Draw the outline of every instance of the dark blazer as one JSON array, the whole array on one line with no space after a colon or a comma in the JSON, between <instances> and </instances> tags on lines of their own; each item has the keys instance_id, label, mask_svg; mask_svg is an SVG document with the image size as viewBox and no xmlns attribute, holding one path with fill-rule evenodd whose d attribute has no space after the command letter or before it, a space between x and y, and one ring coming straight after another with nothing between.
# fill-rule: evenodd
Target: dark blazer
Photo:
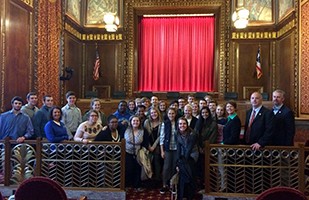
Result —
<instances>
[{"instance_id":1,"label":"dark blazer","mask_svg":"<svg viewBox=\"0 0 309 200\"><path fill-rule=\"evenodd\" d=\"M168 119L164 121L164 141L163 143L164 151L169 151L169 146L172 134L172 124L170 120ZM177 141L176 134L175 135L175 141ZM177 127L177 123L175 123L175 127Z\"/></svg>"},{"instance_id":2,"label":"dark blazer","mask_svg":"<svg viewBox=\"0 0 309 200\"><path fill-rule=\"evenodd\" d=\"M240 136L241 126L241 122L238 116L236 115L232 120L228 120L223 129L223 144L236 145L240 143Z\"/></svg>"},{"instance_id":3,"label":"dark blazer","mask_svg":"<svg viewBox=\"0 0 309 200\"><path fill-rule=\"evenodd\" d=\"M109 127L108 127L104 130L100 131L96 137L95 137L94 141L113 141L113 139L111 135L111 131ZM120 137L120 139L124 138L124 133L126 129L124 125L118 125L117 130Z\"/></svg>"},{"instance_id":4,"label":"dark blazer","mask_svg":"<svg viewBox=\"0 0 309 200\"><path fill-rule=\"evenodd\" d=\"M292 146L294 145L295 125L294 113L287 107L284 104L274 116L274 132L272 140L272 145L285 146Z\"/></svg>"},{"instance_id":5,"label":"dark blazer","mask_svg":"<svg viewBox=\"0 0 309 200\"><path fill-rule=\"evenodd\" d=\"M192 116L192 117L189 127L190 125L190 128L194 130L196 123L198 119L196 117Z\"/></svg>"},{"instance_id":6,"label":"dark blazer","mask_svg":"<svg viewBox=\"0 0 309 200\"><path fill-rule=\"evenodd\" d=\"M248 127L251 114L252 110L252 108L246 112L246 118L245 127L244 140L245 144L251 145L252 144L257 143L263 147L266 145L272 144L271 143L273 132L273 119L274 117L273 112L263 106L262 106L252 123L251 128L249 140L249 142L246 141Z\"/></svg>"}]
</instances>

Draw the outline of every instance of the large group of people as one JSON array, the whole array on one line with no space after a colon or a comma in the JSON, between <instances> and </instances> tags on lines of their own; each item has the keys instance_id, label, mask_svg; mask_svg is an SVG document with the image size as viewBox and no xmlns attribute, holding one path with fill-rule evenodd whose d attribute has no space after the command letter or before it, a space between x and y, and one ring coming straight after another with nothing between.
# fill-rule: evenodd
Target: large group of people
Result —
<instances>
[{"instance_id":1,"label":"large group of people","mask_svg":"<svg viewBox=\"0 0 309 200\"><path fill-rule=\"evenodd\" d=\"M27 139L33 139L40 137L54 143L72 140L86 144L93 141L104 141L119 142L124 138L126 142L126 186L141 190L141 176L142 168L138 160L138 152L142 147L149 151L153 173L152 180L162 182L161 195L170 190L176 192L175 188L169 188L169 182L173 175L179 174L178 198L182 199L185 195L189 200L193 198L195 192L204 182L204 145L206 140L213 144L217 143L229 145L245 144L251 146L252 150L258 150L267 145L275 145L286 146L293 145L295 130L294 113L284 104L285 92L281 90L276 90L272 93L273 109L270 110L263 106L262 95L258 92L252 93L250 99L252 108L247 111L244 132L241 136L241 121L237 114L237 102L228 100L225 104L219 104L209 95L197 101L194 96L189 94L187 98L182 97L169 103L164 100L159 100L157 96L153 96L149 99L145 97L127 101L122 99L118 105L118 109L111 115L107 117L101 109L100 100L96 98L92 99L89 111L82 116L81 110L76 106L76 94L70 90L66 95L67 104L61 108L53 105L53 98L49 95L43 96L43 106L39 109L37 105L38 100L36 92L31 92L26 96L27 104L23 105L23 98L16 96L11 101L12 109L0 115L0 139L10 138L20 143Z\"/></svg>"}]
</instances>

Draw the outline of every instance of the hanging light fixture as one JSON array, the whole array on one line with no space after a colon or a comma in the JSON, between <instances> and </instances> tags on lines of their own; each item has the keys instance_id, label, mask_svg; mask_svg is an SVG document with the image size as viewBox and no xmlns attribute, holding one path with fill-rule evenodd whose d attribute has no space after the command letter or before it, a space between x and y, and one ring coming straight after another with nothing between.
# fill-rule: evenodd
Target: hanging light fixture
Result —
<instances>
[{"instance_id":1,"label":"hanging light fixture","mask_svg":"<svg viewBox=\"0 0 309 200\"><path fill-rule=\"evenodd\" d=\"M243 7L239 7L241 8L236 8L236 9L233 14L232 16L232 20L234 23L234 27L238 29L242 29L247 27L248 23L249 14L249 10L248 10Z\"/></svg>"},{"instance_id":2,"label":"hanging light fixture","mask_svg":"<svg viewBox=\"0 0 309 200\"><path fill-rule=\"evenodd\" d=\"M116 32L118 28L119 24L119 17L115 14L117 13L113 13L109 12L104 15L103 20L105 23L105 28L107 32Z\"/></svg>"}]
</instances>

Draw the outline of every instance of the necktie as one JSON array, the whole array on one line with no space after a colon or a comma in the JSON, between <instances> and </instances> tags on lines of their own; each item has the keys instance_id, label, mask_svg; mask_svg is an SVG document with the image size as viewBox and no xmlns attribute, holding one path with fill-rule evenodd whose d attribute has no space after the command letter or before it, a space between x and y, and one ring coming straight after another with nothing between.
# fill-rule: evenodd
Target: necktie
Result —
<instances>
[{"instance_id":1,"label":"necktie","mask_svg":"<svg viewBox=\"0 0 309 200\"><path fill-rule=\"evenodd\" d=\"M252 124L255 118L255 115L256 113L254 109L250 119L249 126L251 127Z\"/></svg>"},{"instance_id":2,"label":"necktie","mask_svg":"<svg viewBox=\"0 0 309 200\"><path fill-rule=\"evenodd\" d=\"M246 142L249 143L250 142L250 138L251 126L255 118L255 115L256 113L254 109L253 111L250 118L246 133Z\"/></svg>"}]
</instances>

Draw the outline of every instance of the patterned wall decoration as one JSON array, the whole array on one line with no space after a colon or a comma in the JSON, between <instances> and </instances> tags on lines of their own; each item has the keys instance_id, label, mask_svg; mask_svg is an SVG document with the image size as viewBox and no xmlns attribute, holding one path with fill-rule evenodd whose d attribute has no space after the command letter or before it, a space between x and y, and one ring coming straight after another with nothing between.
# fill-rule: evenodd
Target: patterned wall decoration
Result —
<instances>
[{"instance_id":1,"label":"patterned wall decoration","mask_svg":"<svg viewBox=\"0 0 309 200\"><path fill-rule=\"evenodd\" d=\"M273 1L271 0L258 0L260 1L252 0L247 0L242 2L244 3L244 7L249 10L249 19L251 24L258 23L272 22L273 20Z\"/></svg>"},{"instance_id":2,"label":"patterned wall decoration","mask_svg":"<svg viewBox=\"0 0 309 200\"><path fill-rule=\"evenodd\" d=\"M61 22L61 16L62 12L61 5L61 0L58 0L54 2L46 1L38 1L38 35L37 39L38 43L37 74L37 90L40 95L49 94L53 96L55 105L60 104L60 97L59 93L60 89L59 81L60 67L60 56L61 48L59 43L62 29Z\"/></svg>"},{"instance_id":3,"label":"patterned wall decoration","mask_svg":"<svg viewBox=\"0 0 309 200\"><path fill-rule=\"evenodd\" d=\"M301 63L300 68L300 92L299 96L300 102L300 114L309 114L309 73L308 69L309 63L309 52L307 51L309 47L309 1L303 1L300 9L301 11L300 21L301 27L300 35L301 39L300 56L301 57L300 62Z\"/></svg>"},{"instance_id":4,"label":"patterned wall decoration","mask_svg":"<svg viewBox=\"0 0 309 200\"><path fill-rule=\"evenodd\" d=\"M294 0L281 0L278 5L279 7L279 20L283 19L286 16L293 10L294 6Z\"/></svg>"},{"instance_id":5,"label":"patterned wall decoration","mask_svg":"<svg viewBox=\"0 0 309 200\"><path fill-rule=\"evenodd\" d=\"M120 0L88 0L87 3L87 10L86 21L86 25L99 24L103 24L103 17L105 13L110 12L119 14L118 7L118 1Z\"/></svg>"},{"instance_id":6,"label":"patterned wall decoration","mask_svg":"<svg viewBox=\"0 0 309 200\"><path fill-rule=\"evenodd\" d=\"M66 3L66 13L68 16L79 24L80 24L81 12L80 13L81 9L81 0L67 0Z\"/></svg>"},{"instance_id":7,"label":"patterned wall decoration","mask_svg":"<svg viewBox=\"0 0 309 200\"><path fill-rule=\"evenodd\" d=\"M192 8L197 9L197 8L206 9L209 7L218 9L220 14L218 15L219 21L219 25L218 30L220 30L219 41L217 45L218 53L216 56L216 61L217 71L220 76L217 81L218 91L221 96L227 89L229 81L229 78L224 78L229 68L229 52L230 30L230 18L231 14L230 5L230 1L216 0L194 0L188 1L172 0L168 1L164 0L125 0L124 11L124 33L127 33L124 37L125 46L124 52L125 58L124 63L124 67L119 66L118 72L124 71L122 75L118 78L119 83L117 83L119 91L126 91L127 96L132 96L136 86L134 74L136 74L137 69L136 68L137 64L136 55L136 30L135 25L136 9L140 12L145 8L159 9L163 7L169 8L173 8L177 7L179 13L179 10L184 9L188 10ZM154 13L158 15L162 13Z\"/></svg>"}]
</instances>

